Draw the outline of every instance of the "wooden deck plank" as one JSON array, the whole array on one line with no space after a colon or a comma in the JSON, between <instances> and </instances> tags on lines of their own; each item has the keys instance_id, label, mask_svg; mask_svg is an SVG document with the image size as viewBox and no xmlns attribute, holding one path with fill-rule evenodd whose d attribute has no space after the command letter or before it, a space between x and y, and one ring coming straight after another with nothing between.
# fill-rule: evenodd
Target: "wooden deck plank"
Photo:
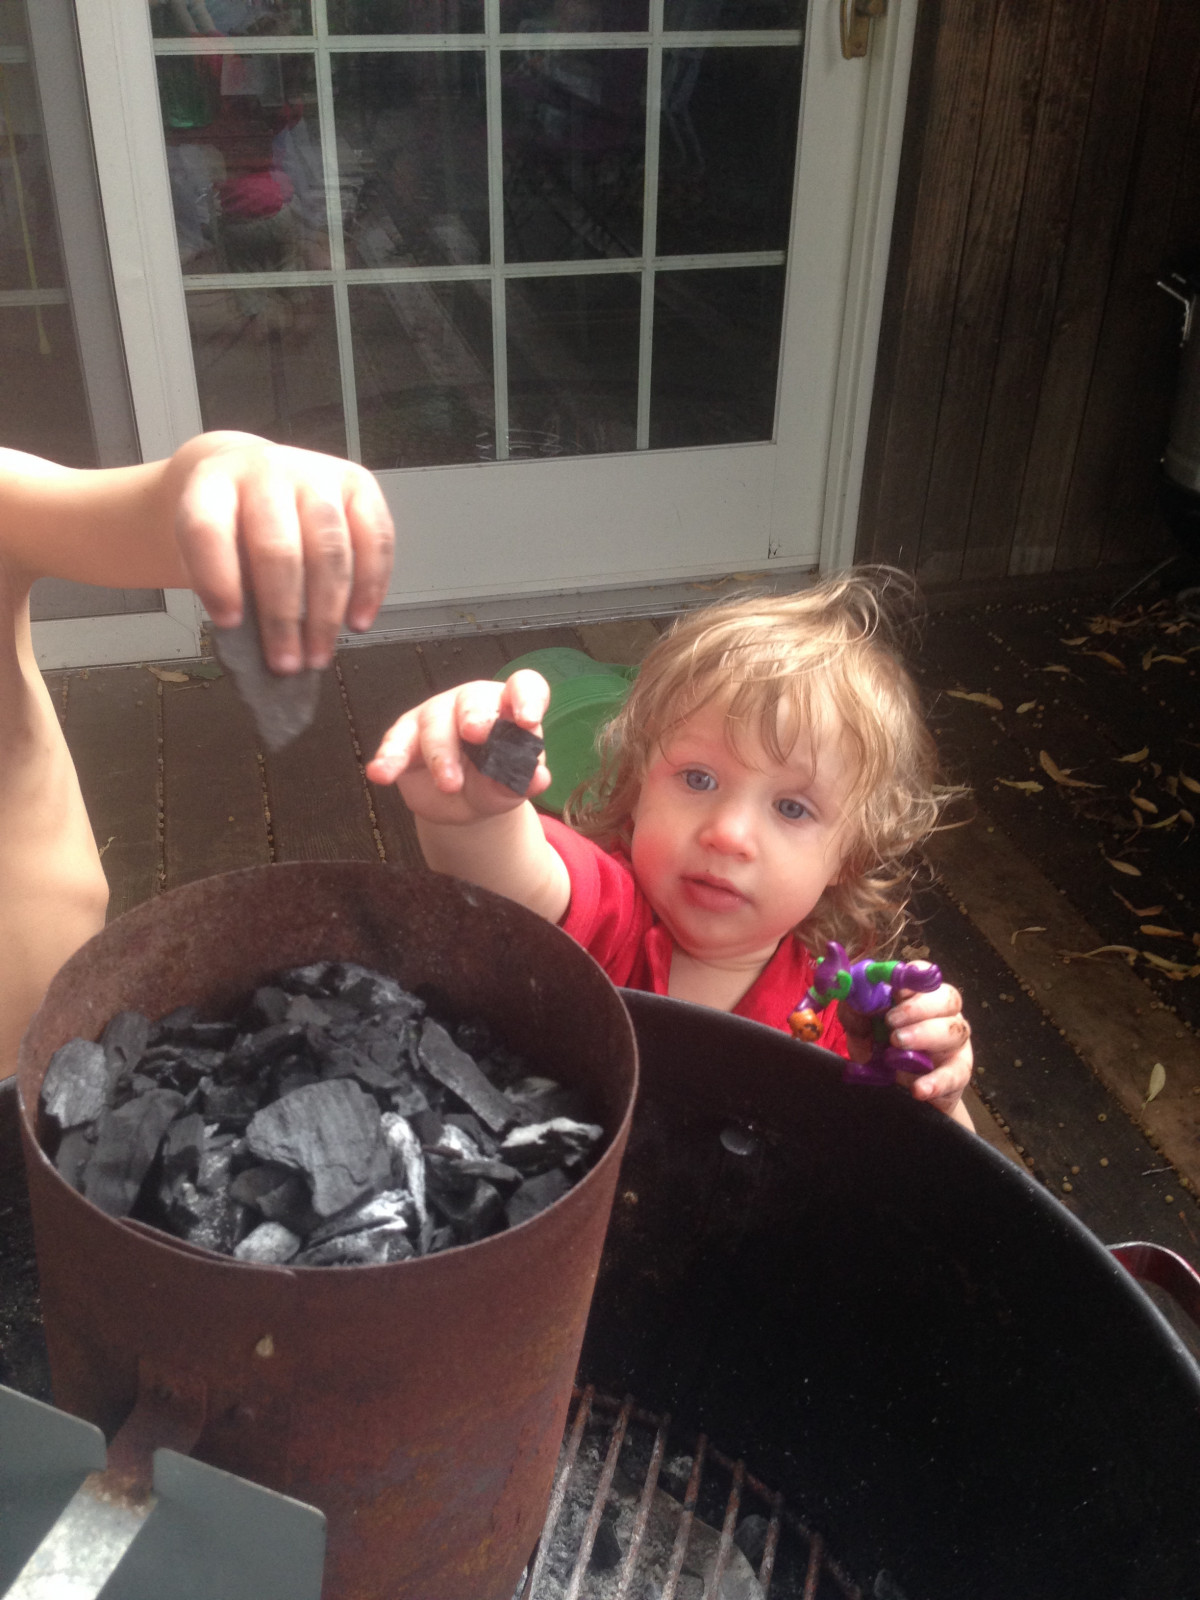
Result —
<instances>
[{"instance_id":1,"label":"wooden deck plank","mask_svg":"<svg viewBox=\"0 0 1200 1600\"><path fill-rule=\"evenodd\" d=\"M380 860L364 779L355 754L353 736L335 673L323 673L318 708L311 727L284 750L265 756L265 774L275 860Z\"/></svg>"},{"instance_id":2,"label":"wooden deck plank","mask_svg":"<svg viewBox=\"0 0 1200 1600\"><path fill-rule=\"evenodd\" d=\"M222 871L269 863L271 852L254 729L229 675L210 681L195 679L184 685L162 684L164 847L165 880L167 889Z\"/></svg>"},{"instance_id":3,"label":"wooden deck plank","mask_svg":"<svg viewBox=\"0 0 1200 1600\"><path fill-rule=\"evenodd\" d=\"M397 641L343 651L337 659L350 715L351 727L363 762L370 760L384 732L405 711L420 703L431 692L420 649L412 643ZM402 867L423 865L412 815L394 786L385 789L371 784L369 794L386 860Z\"/></svg>"},{"instance_id":4,"label":"wooden deck plank","mask_svg":"<svg viewBox=\"0 0 1200 1600\"><path fill-rule=\"evenodd\" d=\"M423 657L434 691L440 691L468 681L491 678L511 658L502 645L499 636L494 634L472 634L429 641L422 645Z\"/></svg>"},{"instance_id":5,"label":"wooden deck plank","mask_svg":"<svg viewBox=\"0 0 1200 1600\"><path fill-rule=\"evenodd\" d=\"M158 683L143 666L87 669L71 675L68 687L64 730L110 887L109 920L155 894L160 886L160 859L158 777Z\"/></svg>"},{"instance_id":6,"label":"wooden deck plank","mask_svg":"<svg viewBox=\"0 0 1200 1600\"><path fill-rule=\"evenodd\" d=\"M66 671L43 671L42 676L58 715L60 725L65 719L67 688L69 680L73 674Z\"/></svg>"},{"instance_id":7,"label":"wooden deck plank","mask_svg":"<svg viewBox=\"0 0 1200 1600\"><path fill-rule=\"evenodd\" d=\"M569 649L580 650L582 646L576 628L564 626L548 626L541 628L516 630L500 633L498 637L505 657L505 663L537 650L550 649Z\"/></svg>"}]
</instances>

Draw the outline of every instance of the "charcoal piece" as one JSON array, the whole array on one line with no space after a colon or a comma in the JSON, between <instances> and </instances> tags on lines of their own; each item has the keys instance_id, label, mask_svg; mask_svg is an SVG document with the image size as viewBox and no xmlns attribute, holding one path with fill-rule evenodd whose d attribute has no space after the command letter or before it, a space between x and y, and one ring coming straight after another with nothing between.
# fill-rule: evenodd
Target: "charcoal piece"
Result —
<instances>
[{"instance_id":1,"label":"charcoal piece","mask_svg":"<svg viewBox=\"0 0 1200 1600\"><path fill-rule=\"evenodd\" d=\"M206 1079L200 1090L199 1105L204 1117L208 1122L217 1124L221 1130L243 1132L259 1108L259 1091L255 1084L238 1082L227 1084L214 1083Z\"/></svg>"},{"instance_id":2,"label":"charcoal piece","mask_svg":"<svg viewBox=\"0 0 1200 1600\"><path fill-rule=\"evenodd\" d=\"M332 1079L300 1089L258 1111L247 1129L248 1146L256 1156L302 1171L311 1183L313 1208L323 1217L331 1216L364 1195L382 1190L391 1179L391 1164L377 1105L356 1083L346 1079Z\"/></svg>"},{"instance_id":3,"label":"charcoal piece","mask_svg":"<svg viewBox=\"0 0 1200 1600\"><path fill-rule=\"evenodd\" d=\"M412 1243L403 1230L384 1226L355 1234L341 1235L307 1248L294 1258L293 1264L308 1266L364 1265L380 1265L411 1258L415 1253Z\"/></svg>"},{"instance_id":4,"label":"charcoal piece","mask_svg":"<svg viewBox=\"0 0 1200 1600\"><path fill-rule=\"evenodd\" d=\"M521 796L526 794L545 746L542 738L506 719L499 719L493 725L486 740L481 744L461 741L462 751L481 773Z\"/></svg>"},{"instance_id":5,"label":"charcoal piece","mask_svg":"<svg viewBox=\"0 0 1200 1600\"><path fill-rule=\"evenodd\" d=\"M302 1239L278 1222L266 1221L254 1228L234 1247L233 1254L237 1259L262 1264L282 1264L292 1259L302 1247Z\"/></svg>"},{"instance_id":6,"label":"charcoal piece","mask_svg":"<svg viewBox=\"0 0 1200 1600\"><path fill-rule=\"evenodd\" d=\"M196 1184L206 1144L206 1132L203 1117L195 1112L177 1117L167 1129L160 1147L161 1168L159 1182L159 1190L164 1206L169 1207L178 1184L183 1181Z\"/></svg>"},{"instance_id":7,"label":"charcoal piece","mask_svg":"<svg viewBox=\"0 0 1200 1600\"><path fill-rule=\"evenodd\" d=\"M194 1027L202 1021L197 1007L189 1004L176 1008L153 1025L150 1037L151 1044L170 1040L178 1041L186 1038Z\"/></svg>"},{"instance_id":8,"label":"charcoal piece","mask_svg":"<svg viewBox=\"0 0 1200 1600\"><path fill-rule=\"evenodd\" d=\"M189 1048L195 1047L204 1050L225 1051L233 1044L238 1032L236 1024L229 1021L196 1021L179 1041Z\"/></svg>"},{"instance_id":9,"label":"charcoal piece","mask_svg":"<svg viewBox=\"0 0 1200 1600\"><path fill-rule=\"evenodd\" d=\"M227 1190L231 1178L234 1159L238 1149L233 1132L216 1129L216 1124L208 1124L205 1130L206 1135L195 1185L204 1193L218 1193Z\"/></svg>"},{"instance_id":10,"label":"charcoal piece","mask_svg":"<svg viewBox=\"0 0 1200 1600\"><path fill-rule=\"evenodd\" d=\"M383 1114L381 1121L390 1158L393 1183L408 1191L411 1196L419 1225L424 1224L427 1214L425 1161L420 1141L414 1129L402 1115L392 1112Z\"/></svg>"},{"instance_id":11,"label":"charcoal piece","mask_svg":"<svg viewBox=\"0 0 1200 1600\"><path fill-rule=\"evenodd\" d=\"M279 1099L299 1089L320 1081L320 1074L298 1057L287 1057L275 1064L274 1089L274 1098Z\"/></svg>"},{"instance_id":12,"label":"charcoal piece","mask_svg":"<svg viewBox=\"0 0 1200 1600\"><path fill-rule=\"evenodd\" d=\"M529 1122L545 1122L561 1116L584 1122L589 1108L585 1097L578 1091L543 1077L526 1077L506 1086L504 1093L518 1105L520 1113L518 1120Z\"/></svg>"},{"instance_id":13,"label":"charcoal piece","mask_svg":"<svg viewBox=\"0 0 1200 1600\"><path fill-rule=\"evenodd\" d=\"M138 1011L123 1011L113 1016L106 1025L100 1042L108 1059L113 1076L122 1070L135 1066L146 1048L150 1037L151 1025L149 1019Z\"/></svg>"},{"instance_id":14,"label":"charcoal piece","mask_svg":"<svg viewBox=\"0 0 1200 1600\"><path fill-rule=\"evenodd\" d=\"M473 1113L448 1112L444 1114L444 1122L457 1128L465 1134L484 1156L494 1156L499 1148L499 1140L484 1127Z\"/></svg>"},{"instance_id":15,"label":"charcoal piece","mask_svg":"<svg viewBox=\"0 0 1200 1600\"><path fill-rule=\"evenodd\" d=\"M482 1156L482 1150L465 1131L452 1123L447 1119L444 1124L441 1136L434 1150L437 1154L444 1154L458 1160L479 1160Z\"/></svg>"},{"instance_id":16,"label":"charcoal piece","mask_svg":"<svg viewBox=\"0 0 1200 1600\"><path fill-rule=\"evenodd\" d=\"M227 1192L207 1193L184 1181L178 1187L168 1216L173 1232L196 1246L229 1255L255 1222L249 1210L230 1198Z\"/></svg>"},{"instance_id":17,"label":"charcoal piece","mask_svg":"<svg viewBox=\"0 0 1200 1600\"><path fill-rule=\"evenodd\" d=\"M487 1057L496 1044L494 1035L489 1025L480 1018L461 1021L453 1028L453 1037L456 1044L474 1058L486 1075L488 1070Z\"/></svg>"},{"instance_id":18,"label":"charcoal piece","mask_svg":"<svg viewBox=\"0 0 1200 1600\"><path fill-rule=\"evenodd\" d=\"M238 1017L242 1030L253 1033L284 1022L288 1015L290 997L283 988L272 985L263 985L256 989Z\"/></svg>"},{"instance_id":19,"label":"charcoal piece","mask_svg":"<svg viewBox=\"0 0 1200 1600\"><path fill-rule=\"evenodd\" d=\"M303 994L289 996L284 1019L307 1029L312 1028L323 1030L337 1019L329 1001L318 1000L307 994Z\"/></svg>"},{"instance_id":20,"label":"charcoal piece","mask_svg":"<svg viewBox=\"0 0 1200 1600\"><path fill-rule=\"evenodd\" d=\"M143 1054L138 1061L138 1076L149 1078L161 1087L173 1088L187 1095L199 1086L205 1078L220 1070L224 1057L222 1052L180 1044L166 1044L157 1046Z\"/></svg>"},{"instance_id":21,"label":"charcoal piece","mask_svg":"<svg viewBox=\"0 0 1200 1600\"><path fill-rule=\"evenodd\" d=\"M427 1193L431 1198L436 1195L452 1197L459 1199L473 1195L478 1180L465 1172L462 1160L455 1156L445 1156L426 1149L424 1153Z\"/></svg>"},{"instance_id":22,"label":"charcoal piece","mask_svg":"<svg viewBox=\"0 0 1200 1600\"><path fill-rule=\"evenodd\" d=\"M319 669L307 668L288 675L276 674L268 666L262 650L254 601L249 584L243 584L243 619L236 627L212 629L214 650L219 660L232 677L237 691L251 712L259 735L269 754L277 752L289 744L310 725L318 703L321 675Z\"/></svg>"},{"instance_id":23,"label":"charcoal piece","mask_svg":"<svg viewBox=\"0 0 1200 1600\"><path fill-rule=\"evenodd\" d=\"M94 1130L89 1127L79 1127L70 1130L63 1135L54 1158L54 1165L64 1180L76 1189L83 1189L83 1174L94 1149Z\"/></svg>"},{"instance_id":24,"label":"charcoal piece","mask_svg":"<svg viewBox=\"0 0 1200 1600\"><path fill-rule=\"evenodd\" d=\"M453 1247L457 1242L454 1229L448 1226L436 1227L431 1227L427 1235L423 1235L422 1242L422 1254L431 1254Z\"/></svg>"},{"instance_id":25,"label":"charcoal piece","mask_svg":"<svg viewBox=\"0 0 1200 1600\"><path fill-rule=\"evenodd\" d=\"M95 1121L107 1108L113 1075L104 1049L100 1044L76 1037L62 1045L51 1057L42 1085L41 1100L43 1109L59 1128L65 1130Z\"/></svg>"},{"instance_id":26,"label":"charcoal piece","mask_svg":"<svg viewBox=\"0 0 1200 1600\"><path fill-rule=\"evenodd\" d=\"M589 1563L590 1567L595 1570L605 1572L615 1569L622 1560L624 1552L614 1526L608 1515L603 1515L596 1531Z\"/></svg>"},{"instance_id":27,"label":"charcoal piece","mask_svg":"<svg viewBox=\"0 0 1200 1600\"><path fill-rule=\"evenodd\" d=\"M284 970L276 975L276 982L290 993L320 996L330 992L329 977L336 969L336 964L328 961L320 961Z\"/></svg>"},{"instance_id":28,"label":"charcoal piece","mask_svg":"<svg viewBox=\"0 0 1200 1600\"><path fill-rule=\"evenodd\" d=\"M256 1204L257 1210L264 1220L276 1221L306 1239L321 1220L312 1207L308 1182L298 1173L289 1171L275 1188L259 1194Z\"/></svg>"},{"instance_id":29,"label":"charcoal piece","mask_svg":"<svg viewBox=\"0 0 1200 1600\"><path fill-rule=\"evenodd\" d=\"M462 1195L446 1191L438 1192L431 1188L430 1195L432 1205L445 1224L453 1229L459 1243L469 1243L482 1239L502 1225L505 1213L505 1204L502 1196L495 1187L483 1180L474 1180L470 1192Z\"/></svg>"},{"instance_id":30,"label":"charcoal piece","mask_svg":"<svg viewBox=\"0 0 1200 1600\"><path fill-rule=\"evenodd\" d=\"M603 1129L597 1125L578 1122L572 1119L559 1117L543 1122L513 1129L507 1134L500 1147L500 1158L524 1171L532 1173L560 1163L572 1155L585 1154L603 1137Z\"/></svg>"},{"instance_id":31,"label":"charcoal piece","mask_svg":"<svg viewBox=\"0 0 1200 1600\"><path fill-rule=\"evenodd\" d=\"M424 1014L424 1002L404 988L394 979L353 962L340 963L332 978L333 991L339 998L352 1003L362 1015L394 1010L400 1018L418 1018Z\"/></svg>"},{"instance_id":32,"label":"charcoal piece","mask_svg":"<svg viewBox=\"0 0 1200 1600\"><path fill-rule=\"evenodd\" d=\"M509 1227L515 1227L541 1212L568 1192L572 1186L570 1179L557 1168L552 1168L542 1174L526 1179L510 1196L504 1209Z\"/></svg>"},{"instance_id":33,"label":"charcoal piece","mask_svg":"<svg viewBox=\"0 0 1200 1600\"><path fill-rule=\"evenodd\" d=\"M460 1170L465 1176L483 1178L505 1194L509 1193L524 1181L524 1175L517 1169L495 1159L461 1161L459 1165Z\"/></svg>"},{"instance_id":34,"label":"charcoal piece","mask_svg":"<svg viewBox=\"0 0 1200 1600\"><path fill-rule=\"evenodd\" d=\"M172 1090L153 1089L116 1110L106 1110L98 1120L96 1146L83 1174L83 1192L90 1201L111 1216L124 1217L132 1211L143 1183L156 1155L166 1129L183 1106L182 1096Z\"/></svg>"},{"instance_id":35,"label":"charcoal piece","mask_svg":"<svg viewBox=\"0 0 1200 1600\"><path fill-rule=\"evenodd\" d=\"M760 1566L765 1550L770 1524L768 1518L758 1513L752 1513L745 1516L739 1521L733 1536L733 1541L755 1568Z\"/></svg>"},{"instance_id":36,"label":"charcoal piece","mask_svg":"<svg viewBox=\"0 0 1200 1600\"><path fill-rule=\"evenodd\" d=\"M344 1234L366 1231L382 1227L397 1228L406 1233L412 1231L417 1219L412 1197L406 1189L393 1189L384 1191L354 1204L318 1225L309 1236L308 1244L315 1245Z\"/></svg>"},{"instance_id":37,"label":"charcoal piece","mask_svg":"<svg viewBox=\"0 0 1200 1600\"><path fill-rule=\"evenodd\" d=\"M275 1192L288 1180L297 1181L297 1176L291 1169L275 1163L265 1163L245 1168L230 1180L228 1190L231 1197L241 1203L256 1209L260 1209L260 1201Z\"/></svg>"},{"instance_id":38,"label":"charcoal piece","mask_svg":"<svg viewBox=\"0 0 1200 1600\"><path fill-rule=\"evenodd\" d=\"M404 1117L410 1118L430 1112L429 1100L415 1081L402 1084L388 1091L387 1099L392 1110Z\"/></svg>"},{"instance_id":39,"label":"charcoal piece","mask_svg":"<svg viewBox=\"0 0 1200 1600\"><path fill-rule=\"evenodd\" d=\"M444 1125L444 1120L441 1114L434 1109L409 1115L408 1119L423 1146L431 1148L436 1147L441 1138Z\"/></svg>"},{"instance_id":40,"label":"charcoal piece","mask_svg":"<svg viewBox=\"0 0 1200 1600\"><path fill-rule=\"evenodd\" d=\"M426 1019L418 1049L419 1061L434 1079L448 1089L493 1132L500 1132L514 1121L513 1103L487 1079L470 1056L456 1045L445 1028L430 1019Z\"/></svg>"},{"instance_id":41,"label":"charcoal piece","mask_svg":"<svg viewBox=\"0 0 1200 1600\"><path fill-rule=\"evenodd\" d=\"M245 1076L256 1077L260 1069L289 1054L294 1054L305 1047L306 1035L304 1025L285 1021L267 1026L251 1033L240 1033L225 1057L224 1077Z\"/></svg>"}]
</instances>

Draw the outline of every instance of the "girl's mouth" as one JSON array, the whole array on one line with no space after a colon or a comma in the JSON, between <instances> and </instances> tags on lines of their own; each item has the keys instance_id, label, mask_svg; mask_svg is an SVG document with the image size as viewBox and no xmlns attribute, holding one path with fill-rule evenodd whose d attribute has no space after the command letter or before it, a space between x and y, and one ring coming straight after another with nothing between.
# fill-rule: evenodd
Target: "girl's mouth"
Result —
<instances>
[{"instance_id":1,"label":"girl's mouth","mask_svg":"<svg viewBox=\"0 0 1200 1600\"><path fill-rule=\"evenodd\" d=\"M747 897L731 885L721 880L700 876L688 876L681 880L684 899L696 908L712 911L730 911L746 905Z\"/></svg>"}]
</instances>

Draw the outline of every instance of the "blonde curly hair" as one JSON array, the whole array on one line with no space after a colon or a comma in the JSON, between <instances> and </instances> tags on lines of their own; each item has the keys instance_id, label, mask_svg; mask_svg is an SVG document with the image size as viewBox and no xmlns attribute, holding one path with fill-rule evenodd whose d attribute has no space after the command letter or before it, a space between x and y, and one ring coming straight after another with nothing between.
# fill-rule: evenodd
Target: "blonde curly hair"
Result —
<instances>
[{"instance_id":1,"label":"blonde curly hair","mask_svg":"<svg viewBox=\"0 0 1200 1600\"><path fill-rule=\"evenodd\" d=\"M916 686L900 659L899 636L915 610L916 588L907 575L890 568L853 568L794 593L743 598L684 613L646 656L623 708L599 734L600 773L574 792L564 814L576 829L606 845L630 844L637 798L650 765L673 730L713 700L723 704L730 746L755 735L773 760L785 761L801 730L842 729L855 772L846 810L853 818L842 870L795 933L813 953L821 955L829 938L839 940L854 958L891 949L902 933L914 875L910 852L939 826L946 806L966 791L941 779L937 749L925 723Z\"/></svg>"}]
</instances>

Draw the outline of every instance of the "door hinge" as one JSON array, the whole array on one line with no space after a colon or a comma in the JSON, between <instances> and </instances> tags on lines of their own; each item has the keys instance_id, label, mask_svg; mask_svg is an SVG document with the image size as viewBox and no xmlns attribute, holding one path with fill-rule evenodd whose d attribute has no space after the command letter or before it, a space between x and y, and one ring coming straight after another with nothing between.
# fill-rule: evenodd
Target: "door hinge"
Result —
<instances>
[{"instance_id":1,"label":"door hinge","mask_svg":"<svg viewBox=\"0 0 1200 1600\"><path fill-rule=\"evenodd\" d=\"M886 15L888 0L840 0L842 54L847 59L865 57L869 47L871 19Z\"/></svg>"}]
</instances>

